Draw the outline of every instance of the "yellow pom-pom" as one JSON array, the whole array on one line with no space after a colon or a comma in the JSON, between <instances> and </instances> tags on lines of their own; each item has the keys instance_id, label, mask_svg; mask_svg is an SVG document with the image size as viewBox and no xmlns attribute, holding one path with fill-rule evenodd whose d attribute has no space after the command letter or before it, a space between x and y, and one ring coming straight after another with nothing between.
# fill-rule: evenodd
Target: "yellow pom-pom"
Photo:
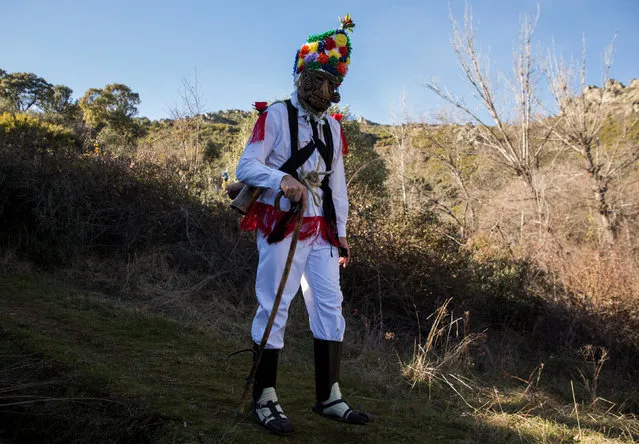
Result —
<instances>
[{"instance_id":1,"label":"yellow pom-pom","mask_svg":"<svg viewBox=\"0 0 639 444\"><path fill-rule=\"evenodd\" d=\"M310 53L314 53L318 52L318 42L311 42L313 43L308 43L309 51Z\"/></svg>"},{"instance_id":2,"label":"yellow pom-pom","mask_svg":"<svg viewBox=\"0 0 639 444\"><path fill-rule=\"evenodd\" d=\"M331 57L336 57L338 60L341 56L341 55L338 50L333 49L328 52L328 56Z\"/></svg>"},{"instance_id":3,"label":"yellow pom-pom","mask_svg":"<svg viewBox=\"0 0 639 444\"><path fill-rule=\"evenodd\" d=\"M343 34L339 33L334 38L335 41L338 46L341 47L346 46L348 41L347 37Z\"/></svg>"}]
</instances>

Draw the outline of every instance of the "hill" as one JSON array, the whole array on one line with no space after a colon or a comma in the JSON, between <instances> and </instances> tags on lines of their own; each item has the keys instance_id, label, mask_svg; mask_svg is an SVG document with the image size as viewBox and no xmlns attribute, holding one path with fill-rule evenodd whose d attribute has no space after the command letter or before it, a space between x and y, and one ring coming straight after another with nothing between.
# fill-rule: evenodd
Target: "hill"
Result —
<instances>
[{"instance_id":1,"label":"hill","mask_svg":"<svg viewBox=\"0 0 639 444\"><path fill-rule=\"evenodd\" d=\"M348 398L379 416L373 425L353 429L312 415L311 341L301 300L294 303L282 366L280 395L299 431L289 442L404 442L631 442L638 439L639 300L637 168L636 145L639 136L633 112L604 114L596 134L589 135L585 152L569 147L571 126L559 115L533 122L526 135L549 145L525 173L534 172L527 183L524 172L507 169L474 125L361 124L345 110L341 124L350 148L345 160L350 196L349 241L353 248L352 264L341 275L348 326L343 389ZM230 210L224 191L258 115L234 110L153 122L96 113L69 105L65 112L8 112L0 115L0 354L0 398L3 406L0 439L9 442L233 442L276 441L247 417L236 417L236 407L250 359L247 354L228 355L249 345L248 331L255 304L253 292L256 257L253 235L237 231L239 217ZM519 127L511 123L503 127L502 137L519 138Z\"/></svg>"}]
</instances>

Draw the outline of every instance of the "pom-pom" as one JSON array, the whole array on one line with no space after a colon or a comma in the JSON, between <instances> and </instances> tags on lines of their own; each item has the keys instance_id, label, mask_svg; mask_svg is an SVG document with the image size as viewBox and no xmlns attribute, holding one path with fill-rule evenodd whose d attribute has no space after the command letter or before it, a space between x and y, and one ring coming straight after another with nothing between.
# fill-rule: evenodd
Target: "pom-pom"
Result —
<instances>
[{"instance_id":1,"label":"pom-pom","mask_svg":"<svg viewBox=\"0 0 639 444\"><path fill-rule=\"evenodd\" d=\"M255 110L257 110L259 114L261 114L267 109L268 103L269 102L254 102L253 106Z\"/></svg>"},{"instance_id":2,"label":"pom-pom","mask_svg":"<svg viewBox=\"0 0 639 444\"><path fill-rule=\"evenodd\" d=\"M348 40L347 36L343 33L339 33L335 35L334 40L338 47L343 47L347 46Z\"/></svg>"}]
</instances>

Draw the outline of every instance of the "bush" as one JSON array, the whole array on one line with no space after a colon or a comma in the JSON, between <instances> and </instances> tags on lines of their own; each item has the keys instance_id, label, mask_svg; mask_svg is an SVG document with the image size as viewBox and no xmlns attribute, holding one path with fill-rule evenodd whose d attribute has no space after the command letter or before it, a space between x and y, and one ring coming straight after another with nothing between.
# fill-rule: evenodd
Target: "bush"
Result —
<instances>
[{"instance_id":1,"label":"bush","mask_svg":"<svg viewBox=\"0 0 639 444\"><path fill-rule=\"evenodd\" d=\"M182 243L193 249L208 250L199 265L209 267L214 261L209 252L218 248L211 245L219 238L211 234L224 229L219 225L236 223L233 218L221 212L207 210L191 196L176 173L148 163L136 163L132 158L104 155L97 147L93 153L78 154L71 133L63 128L41 122L31 116L3 116L0 132L8 137L0 137L0 224L3 228L0 234L0 245L10 248L38 263L44 264L63 263L83 253L129 253L146 249Z\"/></svg>"},{"instance_id":2,"label":"bush","mask_svg":"<svg viewBox=\"0 0 639 444\"><path fill-rule=\"evenodd\" d=\"M49 154L66 152L75 147L76 143L72 132L62 126L45 122L35 117L25 114L18 114L4 113L0 115L0 152L5 153L11 151L18 155Z\"/></svg>"}]
</instances>

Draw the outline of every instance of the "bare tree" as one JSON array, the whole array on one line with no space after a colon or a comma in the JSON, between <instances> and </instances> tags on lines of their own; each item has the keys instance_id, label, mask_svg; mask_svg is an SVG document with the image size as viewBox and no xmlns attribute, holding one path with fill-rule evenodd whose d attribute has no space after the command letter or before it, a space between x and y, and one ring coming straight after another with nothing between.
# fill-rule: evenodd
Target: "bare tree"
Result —
<instances>
[{"instance_id":1,"label":"bare tree","mask_svg":"<svg viewBox=\"0 0 639 444\"><path fill-rule=\"evenodd\" d=\"M452 45L463 73L484 111L488 113L492 122L487 121L481 116L481 112L475 110L462 99L441 86L437 81L426 82L425 86L458 109L476 126L475 142L492 154L494 159L523 180L530 192L535 202L540 223L546 223L544 194L539 172L541 160L549 140L550 128L544 134L536 135L533 131L533 126L541 117L537 109L536 89L537 83L535 64L532 51L532 40L539 15L539 8L535 17L525 17L521 26L518 47L514 57L514 66L512 79L502 76L508 87L509 93L503 101L512 108L499 105L498 89L492 84L489 59L481 54L477 47L472 15L467 4L465 11L463 29L460 28L451 11L450 16L453 29Z\"/></svg>"},{"instance_id":2,"label":"bare tree","mask_svg":"<svg viewBox=\"0 0 639 444\"><path fill-rule=\"evenodd\" d=\"M201 88L198 80L197 69L194 69L194 81L183 77L182 81L181 104L171 107L169 112L174 122L177 137L183 148L185 161L189 170L197 171L199 166L201 149L200 144L201 130L203 121L204 107Z\"/></svg>"},{"instance_id":3,"label":"bare tree","mask_svg":"<svg viewBox=\"0 0 639 444\"><path fill-rule=\"evenodd\" d=\"M586 87L586 56L584 38L581 62L579 66L573 63L568 63L556 55L554 49L548 54L547 73L549 85L559 111L556 123L552 125L552 134L564 147L577 155L582 161L583 168L591 179L596 207L600 217L603 239L609 245L615 242L619 229L619 208L614 208L608 196L611 185L616 178L639 161L639 145L628 136L639 126L637 116L634 112L615 113L609 100L615 92L610 90L616 83L608 77L613 60L614 39L604 55L604 65L603 88ZM602 132L608 126L615 128L603 138Z\"/></svg>"},{"instance_id":4,"label":"bare tree","mask_svg":"<svg viewBox=\"0 0 639 444\"><path fill-rule=\"evenodd\" d=\"M406 100L406 92L403 90L400 102L400 108L401 116L397 116L394 109L391 114L392 123L390 130L394 142L390 152L391 155L390 162L394 171L391 172L391 176L398 177L401 195L402 208L403 214L407 214L410 206L408 188L409 188L408 167L408 163L412 153L412 126L408 112Z\"/></svg>"}]
</instances>

